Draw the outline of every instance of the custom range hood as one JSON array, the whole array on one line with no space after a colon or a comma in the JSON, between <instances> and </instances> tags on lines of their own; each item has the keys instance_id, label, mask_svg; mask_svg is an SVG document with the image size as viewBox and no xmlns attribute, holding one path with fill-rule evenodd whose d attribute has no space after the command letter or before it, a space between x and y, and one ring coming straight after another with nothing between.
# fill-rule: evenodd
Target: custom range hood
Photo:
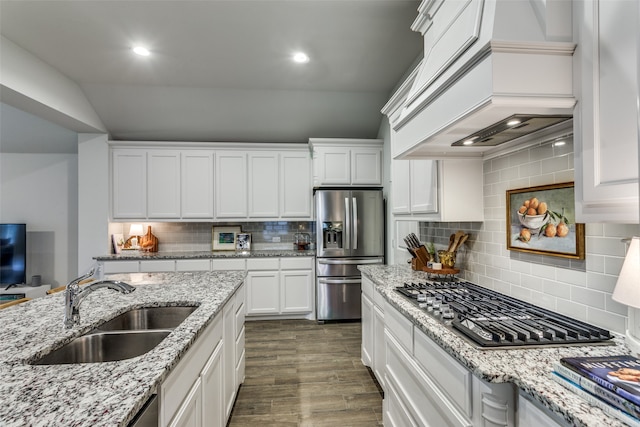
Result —
<instances>
[{"instance_id":1,"label":"custom range hood","mask_svg":"<svg viewBox=\"0 0 640 427\"><path fill-rule=\"evenodd\" d=\"M389 117L391 128L392 156L397 159L414 158L475 158L515 145L533 133L543 135L553 134L555 129L566 131L575 103L572 85L572 65L575 46L572 41L571 2L564 0L424 0L418 9L419 15L411 28L424 34L424 58L381 111Z\"/></svg>"}]
</instances>

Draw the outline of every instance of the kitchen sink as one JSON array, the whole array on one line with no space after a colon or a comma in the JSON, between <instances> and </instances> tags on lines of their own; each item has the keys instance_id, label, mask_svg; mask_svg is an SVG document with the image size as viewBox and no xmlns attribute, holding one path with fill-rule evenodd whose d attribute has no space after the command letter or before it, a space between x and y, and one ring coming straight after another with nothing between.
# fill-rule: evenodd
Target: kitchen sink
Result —
<instances>
[{"instance_id":1,"label":"kitchen sink","mask_svg":"<svg viewBox=\"0 0 640 427\"><path fill-rule=\"evenodd\" d=\"M139 356L149 351L159 344L164 338L170 334L172 330L147 330L145 331L128 331L98 332L80 336L62 347L36 360L31 364L38 365L69 364L103 362L123 360Z\"/></svg>"},{"instance_id":2,"label":"kitchen sink","mask_svg":"<svg viewBox=\"0 0 640 427\"><path fill-rule=\"evenodd\" d=\"M172 307L150 307L133 309L119 315L96 328L97 331L119 331L142 330L167 329L174 329L192 313L199 307L195 306L174 306Z\"/></svg>"},{"instance_id":3,"label":"kitchen sink","mask_svg":"<svg viewBox=\"0 0 640 427\"><path fill-rule=\"evenodd\" d=\"M34 365L74 364L81 363L93 363L124 360L145 354L156 346L193 312L199 307L195 306L173 306L171 307L149 307L133 309L119 315L96 328L30 363Z\"/></svg>"}]
</instances>

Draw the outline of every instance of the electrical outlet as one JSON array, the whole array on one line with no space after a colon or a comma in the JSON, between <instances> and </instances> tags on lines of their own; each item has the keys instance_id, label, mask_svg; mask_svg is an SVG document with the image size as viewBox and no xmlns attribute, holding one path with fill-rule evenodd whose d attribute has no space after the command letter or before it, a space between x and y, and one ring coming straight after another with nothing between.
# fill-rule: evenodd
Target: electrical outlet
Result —
<instances>
[{"instance_id":1,"label":"electrical outlet","mask_svg":"<svg viewBox=\"0 0 640 427\"><path fill-rule=\"evenodd\" d=\"M272 237L272 243L280 243L281 241L281 237L277 236L278 237Z\"/></svg>"}]
</instances>

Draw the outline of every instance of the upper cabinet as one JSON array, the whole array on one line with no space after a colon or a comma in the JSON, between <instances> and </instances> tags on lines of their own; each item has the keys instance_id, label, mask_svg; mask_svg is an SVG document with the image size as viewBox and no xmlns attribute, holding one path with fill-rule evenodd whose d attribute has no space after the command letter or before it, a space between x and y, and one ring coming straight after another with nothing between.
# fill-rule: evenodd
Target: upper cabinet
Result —
<instances>
[{"instance_id":1,"label":"upper cabinet","mask_svg":"<svg viewBox=\"0 0 640 427\"><path fill-rule=\"evenodd\" d=\"M638 95L638 40L635 35L639 26L637 2L624 0L585 1L573 2L574 24L574 35L577 46L574 58L574 89L578 102L574 116L574 130L576 221L581 222L608 222L637 223L640 219L638 203L638 116L636 103Z\"/></svg>"},{"instance_id":2,"label":"upper cabinet","mask_svg":"<svg viewBox=\"0 0 640 427\"><path fill-rule=\"evenodd\" d=\"M190 220L273 220L290 219L307 220L312 218L311 160L307 144L243 144L236 150L230 150L228 146L200 144L205 150L189 146L182 149L177 142L166 148L148 144L137 147L120 147L118 143L112 143L112 219L117 220L144 219L185 221Z\"/></svg>"},{"instance_id":3,"label":"upper cabinet","mask_svg":"<svg viewBox=\"0 0 640 427\"><path fill-rule=\"evenodd\" d=\"M309 140L313 153L313 187L332 186L373 186L378 187L383 185L382 163L383 149L383 141L376 139L338 139L314 138Z\"/></svg>"}]
</instances>

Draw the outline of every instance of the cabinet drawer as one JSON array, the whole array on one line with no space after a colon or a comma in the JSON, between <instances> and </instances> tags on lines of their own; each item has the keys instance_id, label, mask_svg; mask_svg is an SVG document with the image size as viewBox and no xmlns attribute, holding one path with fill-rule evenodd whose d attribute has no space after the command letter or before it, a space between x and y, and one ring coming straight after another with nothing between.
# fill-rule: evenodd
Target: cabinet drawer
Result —
<instances>
[{"instance_id":1,"label":"cabinet drawer","mask_svg":"<svg viewBox=\"0 0 640 427\"><path fill-rule=\"evenodd\" d=\"M291 257L289 258L282 258L280 261L280 265L282 270L309 270L313 268L314 260L310 257Z\"/></svg>"},{"instance_id":2,"label":"cabinet drawer","mask_svg":"<svg viewBox=\"0 0 640 427\"><path fill-rule=\"evenodd\" d=\"M381 293L375 290L375 288L374 287L373 298L374 304L380 308L380 310L382 310L384 306L385 300Z\"/></svg>"},{"instance_id":3,"label":"cabinet drawer","mask_svg":"<svg viewBox=\"0 0 640 427\"><path fill-rule=\"evenodd\" d=\"M389 303L385 303L384 314L385 312L385 329L395 337L411 355L413 352L413 324L393 307Z\"/></svg>"},{"instance_id":4,"label":"cabinet drawer","mask_svg":"<svg viewBox=\"0 0 640 427\"><path fill-rule=\"evenodd\" d=\"M279 270L279 258L251 258L247 260L247 271L270 270Z\"/></svg>"},{"instance_id":5,"label":"cabinet drawer","mask_svg":"<svg viewBox=\"0 0 640 427\"><path fill-rule=\"evenodd\" d=\"M244 327L245 319L245 307L244 302L241 306L235 306L239 308L238 309L235 315L235 329L238 337L241 331Z\"/></svg>"},{"instance_id":6,"label":"cabinet drawer","mask_svg":"<svg viewBox=\"0 0 640 427\"><path fill-rule=\"evenodd\" d=\"M414 357L418 363L430 377L446 394L467 416L471 417L472 405L471 391L472 389L472 374L448 354L440 348L429 338L422 331L414 330Z\"/></svg>"},{"instance_id":7,"label":"cabinet drawer","mask_svg":"<svg viewBox=\"0 0 640 427\"><path fill-rule=\"evenodd\" d=\"M235 352L236 358L235 365L237 366L241 360L243 353L245 345L245 329L243 326L239 332L239 333L238 337L235 342Z\"/></svg>"},{"instance_id":8,"label":"cabinet drawer","mask_svg":"<svg viewBox=\"0 0 640 427\"><path fill-rule=\"evenodd\" d=\"M103 266L103 274L120 273L135 273L139 272L139 261L111 261L109 262L105 262Z\"/></svg>"},{"instance_id":9,"label":"cabinet drawer","mask_svg":"<svg viewBox=\"0 0 640 427\"><path fill-rule=\"evenodd\" d=\"M211 267L211 259L195 259L193 260L176 260L176 271L210 271Z\"/></svg>"},{"instance_id":10,"label":"cabinet drawer","mask_svg":"<svg viewBox=\"0 0 640 427\"><path fill-rule=\"evenodd\" d=\"M171 272L175 271L175 260L155 260L151 261L140 261L140 272Z\"/></svg>"},{"instance_id":11,"label":"cabinet drawer","mask_svg":"<svg viewBox=\"0 0 640 427\"><path fill-rule=\"evenodd\" d=\"M218 270L245 270L245 259L239 258L226 258L222 259L211 259L211 270L215 271Z\"/></svg>"}]
</instances>

